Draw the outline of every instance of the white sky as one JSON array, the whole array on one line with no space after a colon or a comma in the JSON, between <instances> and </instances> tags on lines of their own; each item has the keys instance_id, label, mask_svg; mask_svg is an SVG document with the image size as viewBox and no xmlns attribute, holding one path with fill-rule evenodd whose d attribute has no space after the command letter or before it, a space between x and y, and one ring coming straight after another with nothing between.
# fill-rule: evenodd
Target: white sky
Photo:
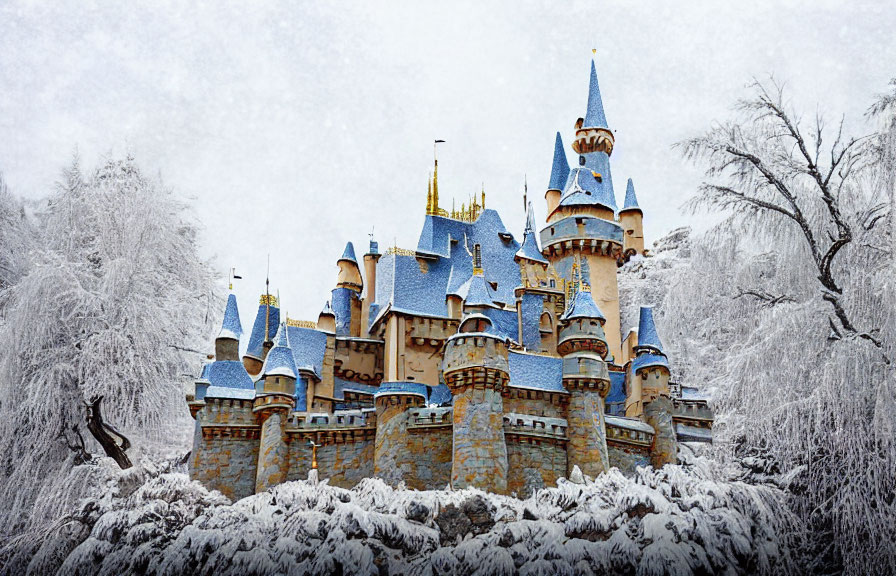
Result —
<instances>
[{"instance_id":1,"label":"white sky","mask_svg":"<svg viewBox=\"0 0 896 576\"><path fill-rule=\"evenodd\" d=\"M434 138L447 140L440 148L441 206L450 208L452 194L461 204L484 183L488 201L519 240L524 221L521 196L524 173L541 222L556 130L570 143L575 120L585 112L591 48L598 48L597 65L607 118L617 137L612 162L617 202L622 203L626 179L632 176L644 212L648 244L675 226L700 223L678 209L700 182L700 173L684 163L670 145L721 121L751 78L772 73L786 81L796 104L810 117L818 106L833 119L844 113L860 131L863 111L896 73L896 5L891 2L693 2L514 2L486 7L483 2L338 2L332 6L208 1L196 7L162 2L69 2L63 7L27 2L0 3L0 168L13 191L33 199L48 192L76 147L88 167L110 154L133 153L147 173L158 172L180 195L191 198L204 228L204 249L224 275L231 264L245 277L236 286L244 329L249 330L264 283L266 254L270 253L272 286L293 318L315 320L336 279L335 262L349 239L363 255L372 226L382 252L393 243L413 249L422 225Z\"/></svg>"}]
</instances>

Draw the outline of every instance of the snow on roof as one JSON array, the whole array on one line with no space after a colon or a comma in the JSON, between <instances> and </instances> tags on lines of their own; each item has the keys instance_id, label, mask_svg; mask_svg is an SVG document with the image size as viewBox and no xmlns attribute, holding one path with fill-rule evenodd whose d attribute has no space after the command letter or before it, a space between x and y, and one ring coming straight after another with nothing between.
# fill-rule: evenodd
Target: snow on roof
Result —
<instances>
[{"instance_id":1,"label":"snow on roof","mask_svg":"<svg viewBox=\"0 0 896 576\"><path fill-rule=\"evenodd\" d=\"M571 304L561 316L561 321L568 321L580 318L606 320L594 300L590 290L579 290L576 294Z\"/></svg>"},{"instance_id":2,"label":"snow on roof","mask_svg":"<svg viewBox=\"0 0 896 576\"><path fill-rule=\"evenodd\" d=\"M623 428L635 430L652 434L655 432L652 426L637 419L619 416L615 416L605 415L605 421L607 425L619 428Z\"/></svg>"},{"instance_id":3,"label":"snow on roof","mask_svg":"<svg viewBox=\"0 0 896 576\"><path fill-rule=\"evenodd\" d=\"M678 441L685 442L703 442L712 443L712 433L711 429L688 425L680 423L675 423L675 430Z\"/></svg>"},{"instance_id":4,"label":"snow on roof","mask_svg":"<svg viewBox=\"0 0 896 576\"><path fill-rule=\"evenodd\" d=\"M294 326L288 326L287 331L296 369L311 372L320 380L322 376L323 361L326 348L327 334L319 330Z\"/></svg>"},{"instance_id":5,"label":"snow on roof","mask_svg":"<svg viewBox=\"0 0 896 576\"><path fill-rule=\"evenodd\" d=\"M608 128L608 124L606 119L599 87L595 63L593 59L591 65L589 89L587 108L584 120L583 127Z\"/></svg>"},{"instance_id":6,"label":"snow on roof","mask_svg":"<svg viewBox=\"0 0 896 576\"><path fill-rule=\"evenodd\" d=\"M217 337L219 339L224 338L228 339L239 340L242 334L242 330L238 310L236 297L232 292L228 296L221 329Z\"/></svg>"},{"instance_id":7,"label":"snow on roof","mask_svg":"<svg viewBox=\"0 0 896 576\"><path fill-rule=\"evenodd\" d=\"M440 384L429 389L429 395L428 404L442 407L451 406L453 403L453 396L448 386L441 382Z\"/></svg>"},{"instance_id":8,"label":"snow on roof","mask_svg":"<svg viewBox=\"0 0 896 576\"><path fill-rule=\"evenodd\" d=\"M509 385L513 387L562 393L567 393L562 383L562 358L510 351L508 355L509 369Z\"/></svg>"},{"instance_id":9,"label":"snow on roof","mask_svg":"<svg viewBox=\"0 0 896 576\"><path fill-rule=\"evenodd\" d=\"M204 366L200 380L208 382L211 388L228 388L252 390L254 395L254 386L251 378L240 361L230 361L218 360Z\"/></svg>"},{"instance_id":10,"label":"snow on roof","mask_svg":"<svg viewBox=\"0 0 896 576\"><path fill-rule=\"evenodd\" d=\"M650 306L642 306L640 309L640 316L639 320L637 348L648 348L653 350L660 354L663 354L663 345L658 335L653 315L653 308Z\"/></svg>"},{"instance_id":11,"label":"snow on roof","mask_svg":"<svg viewBox=\"0 0 896 576\"><path fill-rule=\"evenodd\" d=\"M548 186L548 190L563 190L567 181L570 170L568 162L562 141L560 132L557 132L555 140L554 153L550 178Z\"/></svg>"},{"instance_id":12,"label":"snow on roof","mask_svg":"<svg viewBox=\"0 0 896 576\"><path fill-rule=\"evenodd\" d=\"M710 399L709 395L694 387L682 386L681 389L681 400L704 401L709 401Z\"/></svg>"},{"instance_id":13,"label":"snow on roof","mask_svg":"<svg viewBox=\"0 0 896 576\"><path fill-rule=\"evenodd\" d=\"M429 395L428 388L425 384L414 382L383 382L373 397L377 398L384 395L394 394L417 395L427 399Z\"/></svg>"},{"instance_id":14,"label":"snow on roof","mask_svg":"<svg viewBox=\"0 0 896 576\"><path fill-rule=\"evenodd\" d=\"M261 373L262 377L271 376L284 376L293 378L297 378L297 370L293 352L290 347L287 327L286 323L282 323L276 337L276 345L269 351L262 368Z\"/></svg>"},{"instance_id":15,"label":"snow on roof","mask_svg":"<svg viewBox=\"0 0 896 576\"><path fill-rule=\"evenodd\" d=\"M249 389L235 388L223 386L209 386L205 394L205 398L241 399L246 400L254 399L255 395L255 389Z\"/></svg>"},{"instance_id":16,"label":"snow on roof","mask_svg":"<svg viewBox=\"0 0 896 576\"><path fill-rule=\"evenodd\" d=\"M496 305L493 297L493 293L490 287L487 283L483 274L474 274L467 285L467 293L462 295L465 305L470 306L482 306L493 307Z\"/></svg>"},{"instance_id":17,"label":"snow on roof","mask_svg":"<svg viewBox=\"0 0 896 576\"><path fill-rule=\"evenodd\" d=\"M573 168L569 176L559 206L601 205L615 212L617 210L610 171L609 156L603 152L594 152L586 155L586 165ZM599 179L594 174L599 174Z\"/></svg>"},{"instance_id":18,"label":"snow on roof","mask_svg":"<svg viewBox=\"0 0 896 576\"><path fill-rule=\"evenodd\" d=\"M279 307L272 305L260 304L257 313L245 355L249 356L258 360L264 359L264 352L263 345L266 340L272 340L276 335L280 320L279 313ZM270 315L267 323L268 327L267 338L265 334L266 314L269 308Z\"/></svg>"}]
</instances>

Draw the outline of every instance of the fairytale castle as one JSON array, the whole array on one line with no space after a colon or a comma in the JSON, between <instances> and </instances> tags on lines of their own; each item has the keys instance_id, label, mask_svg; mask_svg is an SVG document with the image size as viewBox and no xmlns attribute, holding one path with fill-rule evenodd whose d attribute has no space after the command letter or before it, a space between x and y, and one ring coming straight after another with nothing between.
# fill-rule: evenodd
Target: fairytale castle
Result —
<instances>
[{"instance_id":1,"label":"fairytale castle","mask_svg":"<svg viewBox=\"0 0 896 576\"><path fill-rule=\"evenodd\" d=\"M381 254L373 239L360 263L350 242L339 259L336 286L315 323L282 318L277 298L263 294L242 359L239 354L242 327L233 293L228 297L223 325L215 341L215 360L206 365L186 399L196 424L190 467L191 476L233 498L244 497L284 481L306 478L313 467L334 485L349 486L370 475L415 489L474 486L494 492L526 495L578 470L592 478L614 466L628 473L641 464L657 466L676 461L679 442L710 442L712 415L703 396L670 382L669 363L650 308L641 307L638 327L622 335L617 269L631 258L645 256L641 213L630 178L621 210L617 205L609 164L615 141L605 117L595 69L592 61L587 111L574 125L575 166L571 168L558 132L546 194L547 224L537 233L530 204L520 243L492 209L485 209L485 194L456 211L440 208L437 161L429 186L423 228L415 250L392 248Z\"/></svg>"}]
</instances>

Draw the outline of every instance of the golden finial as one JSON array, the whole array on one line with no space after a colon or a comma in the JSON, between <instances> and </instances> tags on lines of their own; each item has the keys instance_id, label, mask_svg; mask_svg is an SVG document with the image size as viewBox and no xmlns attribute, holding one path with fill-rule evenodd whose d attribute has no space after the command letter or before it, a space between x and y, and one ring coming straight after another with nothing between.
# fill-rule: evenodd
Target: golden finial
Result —
<instances>
[{"instance_id":1,"label":"golden finial","mask_svg":"<svg viewBox=\"0 0 896 576\"><path fill-rule=\"evenodd\" d=\"M430 174L428 180L427 204L426 205L426 214L429 215L433 214L433 204L432 199L433 201L432 190L432 174Z\"/></svg>"},{"instance_id":2,"label":"golden finial","mask_svg":"<svg viewBox=\"0 0 896 576\"><path fill-rule=\"evenodd\" d=\"M485 208L485 198L484 185L484 181L482 182L481 193L481 206L484 211Z\"/></svg>"}]
</instances>

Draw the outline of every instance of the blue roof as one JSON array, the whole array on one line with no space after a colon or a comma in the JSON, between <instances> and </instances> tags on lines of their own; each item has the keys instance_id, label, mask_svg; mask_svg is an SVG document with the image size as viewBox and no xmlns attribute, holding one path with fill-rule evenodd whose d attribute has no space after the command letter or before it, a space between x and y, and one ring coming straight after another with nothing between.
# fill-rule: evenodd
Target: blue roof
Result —
<instances>
[{"instance_id":1,"label":"blue roof","mask_svg":"<svg viewBox=\"0 0 896 576\"><path fill-rule=\"evenodd\" d=\"M323 361L326 349L327 337L326 333L315 329L290 326L287 329L295 365L298 369L312 372L319 381L322 377Z\"/></svg>"},{"instance_id":2,"label":"blue roof","mask_svg":"<svg viewBox=\"0 0 896 576\"><path fill-rule=\"evenodd\" d=\"M265 330L265 320L267 305L260 304L255 320L247 349L245 354L256 359L260 360L264 357L263 344L266 339L264 334ZM268 324L268 329L267 340L272 340L276 335L279 323L279 308L272 305L270 307L270 318Z\"/></svg>"},{"instance_id":3,"label":"blue roof","mask_svg":"<svg viewBox=\"0 0 896 576\"><path fill-rule=\"evenodd\" d=\"M562 359L554 357L508 351L509 369L509 384L515 387L548 391L553 392L565 392L562 382Z\"/></svg>"},{"instance_id":4,"label":"blue roof","mask_svg":"<svg viewBox=\"0 0 896 576\"><path fill-rule=\"evenodd\" d=\"M480 274L474 274L466 285L466 294L461 294L464 300L464 304L468 306L481 306L494 307L493 291L486 281L484 275Z\"/></svg>"},{"instance_id":5,"label":"blue roof","mask_svg":"<svg viewBox=\"0 0 896 576\"><path fill-rule=\"evenodd\" d=\"M530 201L527 208L527 217L522 244L519 249L515 254L515 258L519 259L523 258L544 264L548 264L548 262L543 256L538 246L535 233L534 218L532 204Z\"/></svg>"},{"instance_id":6,"label":"blue roof","mask_svg":"<svg viewBox=\"0 0 896 576\"><path fill-rule=\"evenodd\" d=\"M487 332L497 336L504 340L508 339L516 341L518 338L519 325L518 327L518 316L516 311L512 310L493 308L485 308L481 313L491 321L492 325Z\"/></svg>"},{"instance_id":7,"label":"blue roof","mask_svg":"<svg viewBox=\"0 0 896 576\"><path fill-rule=\"evenodd\" d=\"M434 387L430 387L429 394L428 404L434 404L440 406L448 406L453 404L453 396L448 386L443 383L441 383Z\"/></svg>"},{"instance_id":8,"label":"blue roof","mask_svg":"<svg viewBox=\"0 0 896 576\"><path fill-rule=\"evenodd\" d=\"M560 201L559 206L601 205L615 212L617 208L610 169L609 156L604 152L594 152L586 155L586 164L575 168L570 172L565 189ZM596 180L595 173L600 174L601 181Z\"/></svg>"},{"instance_id":9,"label":"blue roof","mask_svg":"<svg viewBox=\"0 0 896 576\"><path fill-rule=\"evenodd\" d=\"M624 403L626 399L625 384L625 373L610 371L609 373L611 386L607 397L604 401L608 404L613 403Z\"/></svg>"},{"instance_id":10,"label":"blue roof","mask_svg":"<svg viewBox=\"0 0 896 576\"><path fill-rule=\"evenodd\" d=\"M346 260L357 264L357 260L355 254L352 242L348 242L342 255L338 260Z\"/></svg>"},{"instance_id":11,"label":"blue roof","mask_svg":"<svg viewBox=\"0 0 896 576\"><path fill-rule=\"evenodd\" d=\"M276 339L276 345L269 351L260 374L264 377L269 375L285 376L293 378L297 378L297 370L296 365L289 341L287 325L283 322L280 326Z\"/></svg>"},{"instance_id":12,"label":"blue roof","mask_svg":"<svg viewBox=\"0 0 896 576\"><path fill-rule=\"evenodd\" d=\"M416 252L426 254L426 259L419 262L416 256L388 253L381 257L377 265L376 307L377 315L374 319L382 317L388 310L427 316L448 317L446 298L448 294L458 294L461 287L472 275L472 251L474 244L480 244L485 281L498 285L490 293L494 301L512 305L516 302L514 291L520 284L520 269L513 257L521 246L507 231L496 211L486 208L475 222L469 223L438 216L426 216Z\"/></svg>"},{"instance_id":13,"label":"blue roof","mask_svg":"<svg viewBox=\"0 0 896 576\"><path fill-rule=\"evenodd\" d=\"M344 400L345 391L352 391L374 395L379 388L378 386L353 382L336 377L334 381L334 397L339 400Z\"/></svg>"},{"instance_id":14,"label":"blue roof","mask_svg":"<svg viewBox=\"0 0 896 576\"><path fill-rule=\"evenodd\" d=\"M562 315L560 321L568 321L581 318L606 320L602 313L595 302L590 291L579 290L576 294L571 304Z\"/></svg>"},{"instance_id":15,"label":"blue roof","mask_svg":"<svg viewBox=\"0 0 896 576\"><path fill-rule=\"evenodd\" d=\"M664 353L662 343L658 335L653 316L653 309L649 306L641 306L640 311L637 348L649 348L661 354Z\"/></svg>"},{"instance_id":16,"label":"blue roof","mask_svg":"<svg viewBox=\"0 0 896 576\"><path fill-rule=\"evenodd\" d=\"M569 174L570 170L567 158L564 150L560 132L556 133L553 161L548 190L563 190Z\"/></svg>"},{"instance_id":17,"label":"blue roof","mask_svg":"<svg viewBox=\"0 0 896 576\"><path fill-rule=\"evenodd\" d=\"M640 210L636 196L634 188L632 178L628 178L625 198L624 205L622 211L635 209Z\"/></svg>"},{"instance_id":18,"label":"blue roof","mask_svg":"<svg viewBox=\"0 0 896 576\"><path fill-rule=\"evenodd\" d=\"M632 371L636 373L639 370L644 368L660 366L667 368L669 368L668 360L664 355L658 354L647 353L636 356L632 363Z\"/></svg>"},{"instance_id":19,"label":"blue roof","mask_svg":"<svg viewBox=\"0 0 896 576\"><path fill-rule=\"evenodd\" d=\"M426 400L429 396L428 386L424 384L415 382L383 382L373 396L376 398L383 395L394 394L409 394L422 396Z\"/></svg>"},{"instance_id":20,"label":"blue roof","mask_svg":"<svg viewBox=\"0 0 896 576\"><path fill-rule=\"evenodd\" d=\"M592 59L591 66L588 100L586 115L584 119L583 127L608 128L608 124L605 116L597 77L595 64Z\"/></svg>"},{"instance_id":21,"label":"blue roof","mask_svg":"<svg viewBox=\"0 0 896 576\"><path fill-rule=\"evenodd\" d=\"M242 334L242 330L238 310L236 296L231 292L228 297L221 329L217 338L225 338L239 340Z\"/></svg>"},{"instance_id":22,"label":"blue roof","mask_svg":"<svg viewBox=\"0 0 896 576\"><path fill-rule=\"evenodd\" d=\"M252 379L246 371L241 361L228 361L220 360L204 365L200 379L208 382L210 386L228 388L254 390L254 385Z\"/></svg>"}]
</instances>

